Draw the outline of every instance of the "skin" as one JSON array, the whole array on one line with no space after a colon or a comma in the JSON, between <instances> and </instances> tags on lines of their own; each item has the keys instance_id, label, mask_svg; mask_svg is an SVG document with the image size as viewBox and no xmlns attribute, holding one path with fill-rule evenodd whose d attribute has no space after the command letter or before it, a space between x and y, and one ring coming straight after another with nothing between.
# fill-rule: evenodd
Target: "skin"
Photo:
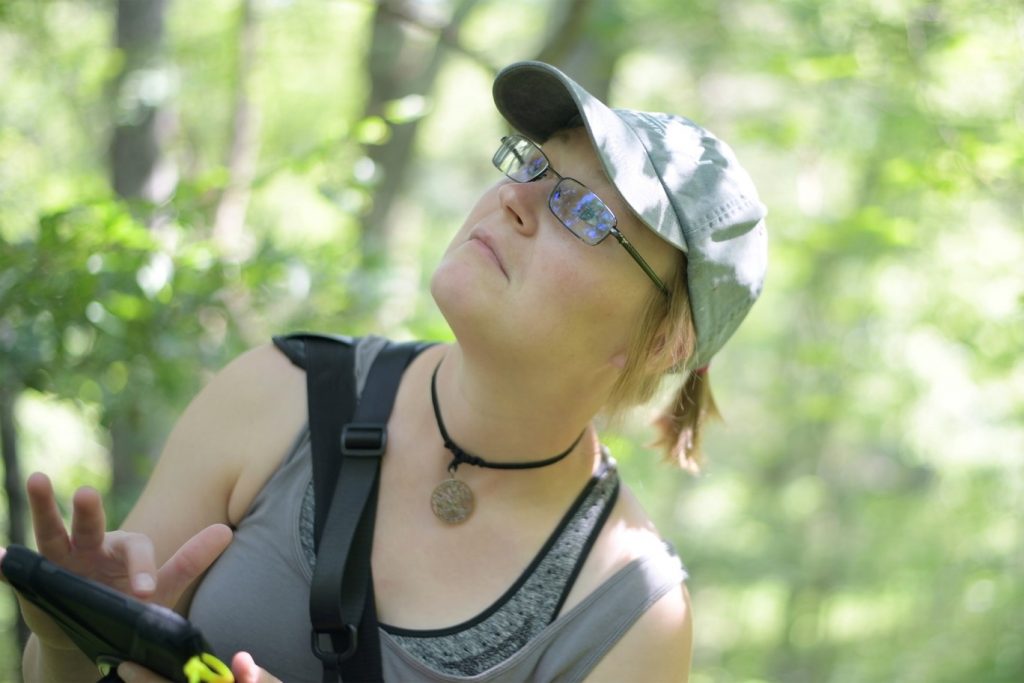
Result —
<instances>
[{"instance_id":1,"label":"skin","mask_svg":"<svg viewBox=\"0 0 1024 683\"><path fill-rule=\"evenodd\" d=\"M405 628L440 628L470 618L494 602L527 566L600 462L599 441L592 423L624 364L630 331L652 283L621 248L610 239L595 247L586 246L562 226L546 207L555 178L545 177L525 185L502 180L485 192L453 239L432 280L431 292L459 340L455 345L434 347L417 357L402 378L389 426L388 450L383 463L372 561L380 621ZM238 524L305 422L305 375L269 344L242 355L218 374L200 393L179 420L143 494L119 531L106 533L100 496L88 488L76 492L70 533L60 519L49 481L39 473L27 483L39 551L59 564L140 597L186 612L197 581L231 540L230 527ZM660 598L601 661L588 679L594 681L648 680L687 681L690 664L693 619L684 585ZM447 428L465 449L499 461L532 460L562 451L584 429L584 437L569 456L555 465L535 470L507 471L462 467L458 473L475 491L479 507L465 524L449 527L424 512L432 488L445 478L449 456L438 436L429 397L429 377L439 362L438 391ZM570 610L623 565L660 546L660 537L631 492L625 485L562 610ZM554 168L594 189L619 217L619 227L660 274L667 275L675 261L671 248L635 220L605 176L581 129L552 139L544 148ZM95 670L43 614L21 605L33 634L24 656L25 680L95 680ZM240 652L231 661L238 681L277 681ZM162 680L140 667L122 664L121 675L130 681ZM189 491L188 505L181 505L181 491Z\"/></svg>"}]
</instances>

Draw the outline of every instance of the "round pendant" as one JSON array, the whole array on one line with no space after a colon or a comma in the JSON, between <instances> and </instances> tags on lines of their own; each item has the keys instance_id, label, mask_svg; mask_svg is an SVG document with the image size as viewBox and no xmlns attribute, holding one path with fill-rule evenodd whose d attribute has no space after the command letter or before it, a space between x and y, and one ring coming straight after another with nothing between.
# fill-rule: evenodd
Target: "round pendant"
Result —
<instances>
[{"instance_id":1,"label":"round pendant","mask_svg":"<svg viewBox=\"0 0 1024 683\"><path fill-rule=\"evenodd\" d=\"M431 505L434 515L439 519L449 524L457 524L462 522L470 516L474 508L474 495L468 485L461 481L451 478L439 484L433 491L431 497Z\"/></svg>"}]
</instances>

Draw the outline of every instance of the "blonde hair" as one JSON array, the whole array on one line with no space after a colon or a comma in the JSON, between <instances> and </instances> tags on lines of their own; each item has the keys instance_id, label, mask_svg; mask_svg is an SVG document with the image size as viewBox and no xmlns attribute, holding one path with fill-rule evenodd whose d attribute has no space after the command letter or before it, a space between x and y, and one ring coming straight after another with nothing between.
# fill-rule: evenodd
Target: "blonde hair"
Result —
<instances>
[{"instance_id":1,"label":"blonde hair","mask_svg":"<svg viewBox=\"0 0 1024 683\"><path fill-rule=\"evenodd\" d=\"M673 370L684 365L695 351L696 335L691 312L687 284L687 262L684 254L679 252L679 265L667 284L670 296L666 297L659 291L652 289L628 348L626 364L612 389L606 408L610 416L620 414L625 408L650 402L667 376L680 377ZM654 445L663 449L666 460L692 472L698 472L702 458L700 448L703 425L708 417L719 417L705 368L688 372L671 400L653 422L659 433Z\"/></svg>"}]
</instances>

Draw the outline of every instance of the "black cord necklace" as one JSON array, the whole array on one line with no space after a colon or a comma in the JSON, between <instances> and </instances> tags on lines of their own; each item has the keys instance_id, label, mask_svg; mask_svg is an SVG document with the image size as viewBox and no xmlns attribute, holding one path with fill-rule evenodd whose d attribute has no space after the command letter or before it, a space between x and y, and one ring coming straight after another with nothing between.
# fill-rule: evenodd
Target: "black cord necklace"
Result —
<instances>
[{"instance_id":1,"label":"black cord necklace","mask_svg":"<svg viewBox=\"0 0 1024 683\"><path fill-rule=\"evenodd\" d=\"M552 457L536 461L509 463L491 462L464 450L453 441L447 431L440 410L436 385L437 376L441 363L439 362L432 374L431 383L431 398L437 425L445 447L454 455L448 466L449 478L434 488L431 497L431 507L436 517L449 524L457 524L467 519L474 509L475 501L473 492L465 482L455 479L456 470L462 464L493 469L530 469L543 467L557 463L569 455L577 446L586 430L585 428L566 450Z\"/></svg>"}]
</instances>

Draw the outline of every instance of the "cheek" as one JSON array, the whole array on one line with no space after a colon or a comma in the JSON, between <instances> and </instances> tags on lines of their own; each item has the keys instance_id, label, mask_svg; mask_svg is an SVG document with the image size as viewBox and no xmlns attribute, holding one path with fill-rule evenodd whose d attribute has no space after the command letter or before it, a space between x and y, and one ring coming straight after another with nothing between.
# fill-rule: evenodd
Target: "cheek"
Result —
<instances>
[{"instance_id":1,"label":"cheek","mask_svg":"<svg viewBox=\"0 0 1024 683\"><path fill-rule=\"evenodd\" d=\"M548 247L544 259L549 270L549 278L555 291L574 298L581 309L597 309L620 314L624 307L620 305L646 291L644 284L622 262L621 257L628 255L617 253L618 245L605 243L595 246L586 245L559 226L558 239L554 245Z\"/></svg>"},{"instance_id":2,"label":"cheek","mask_svg":"<svg viewBox=\"0 0 1024 683\"><path fill-rule=\"evenodd\" d=\"M576 344L600 352L601 356L610 355L622 349L631 337L638 316L636 312L647 293L644 281L638 284L625 277L611 264L606 263L602 254L583 251L595 248L573 241L562 248L549 250L543 266L534 279L534 299L539 309L555 313L546 321L550 328L547 333L570 337Z\"/></svg>"}]
</instances>

